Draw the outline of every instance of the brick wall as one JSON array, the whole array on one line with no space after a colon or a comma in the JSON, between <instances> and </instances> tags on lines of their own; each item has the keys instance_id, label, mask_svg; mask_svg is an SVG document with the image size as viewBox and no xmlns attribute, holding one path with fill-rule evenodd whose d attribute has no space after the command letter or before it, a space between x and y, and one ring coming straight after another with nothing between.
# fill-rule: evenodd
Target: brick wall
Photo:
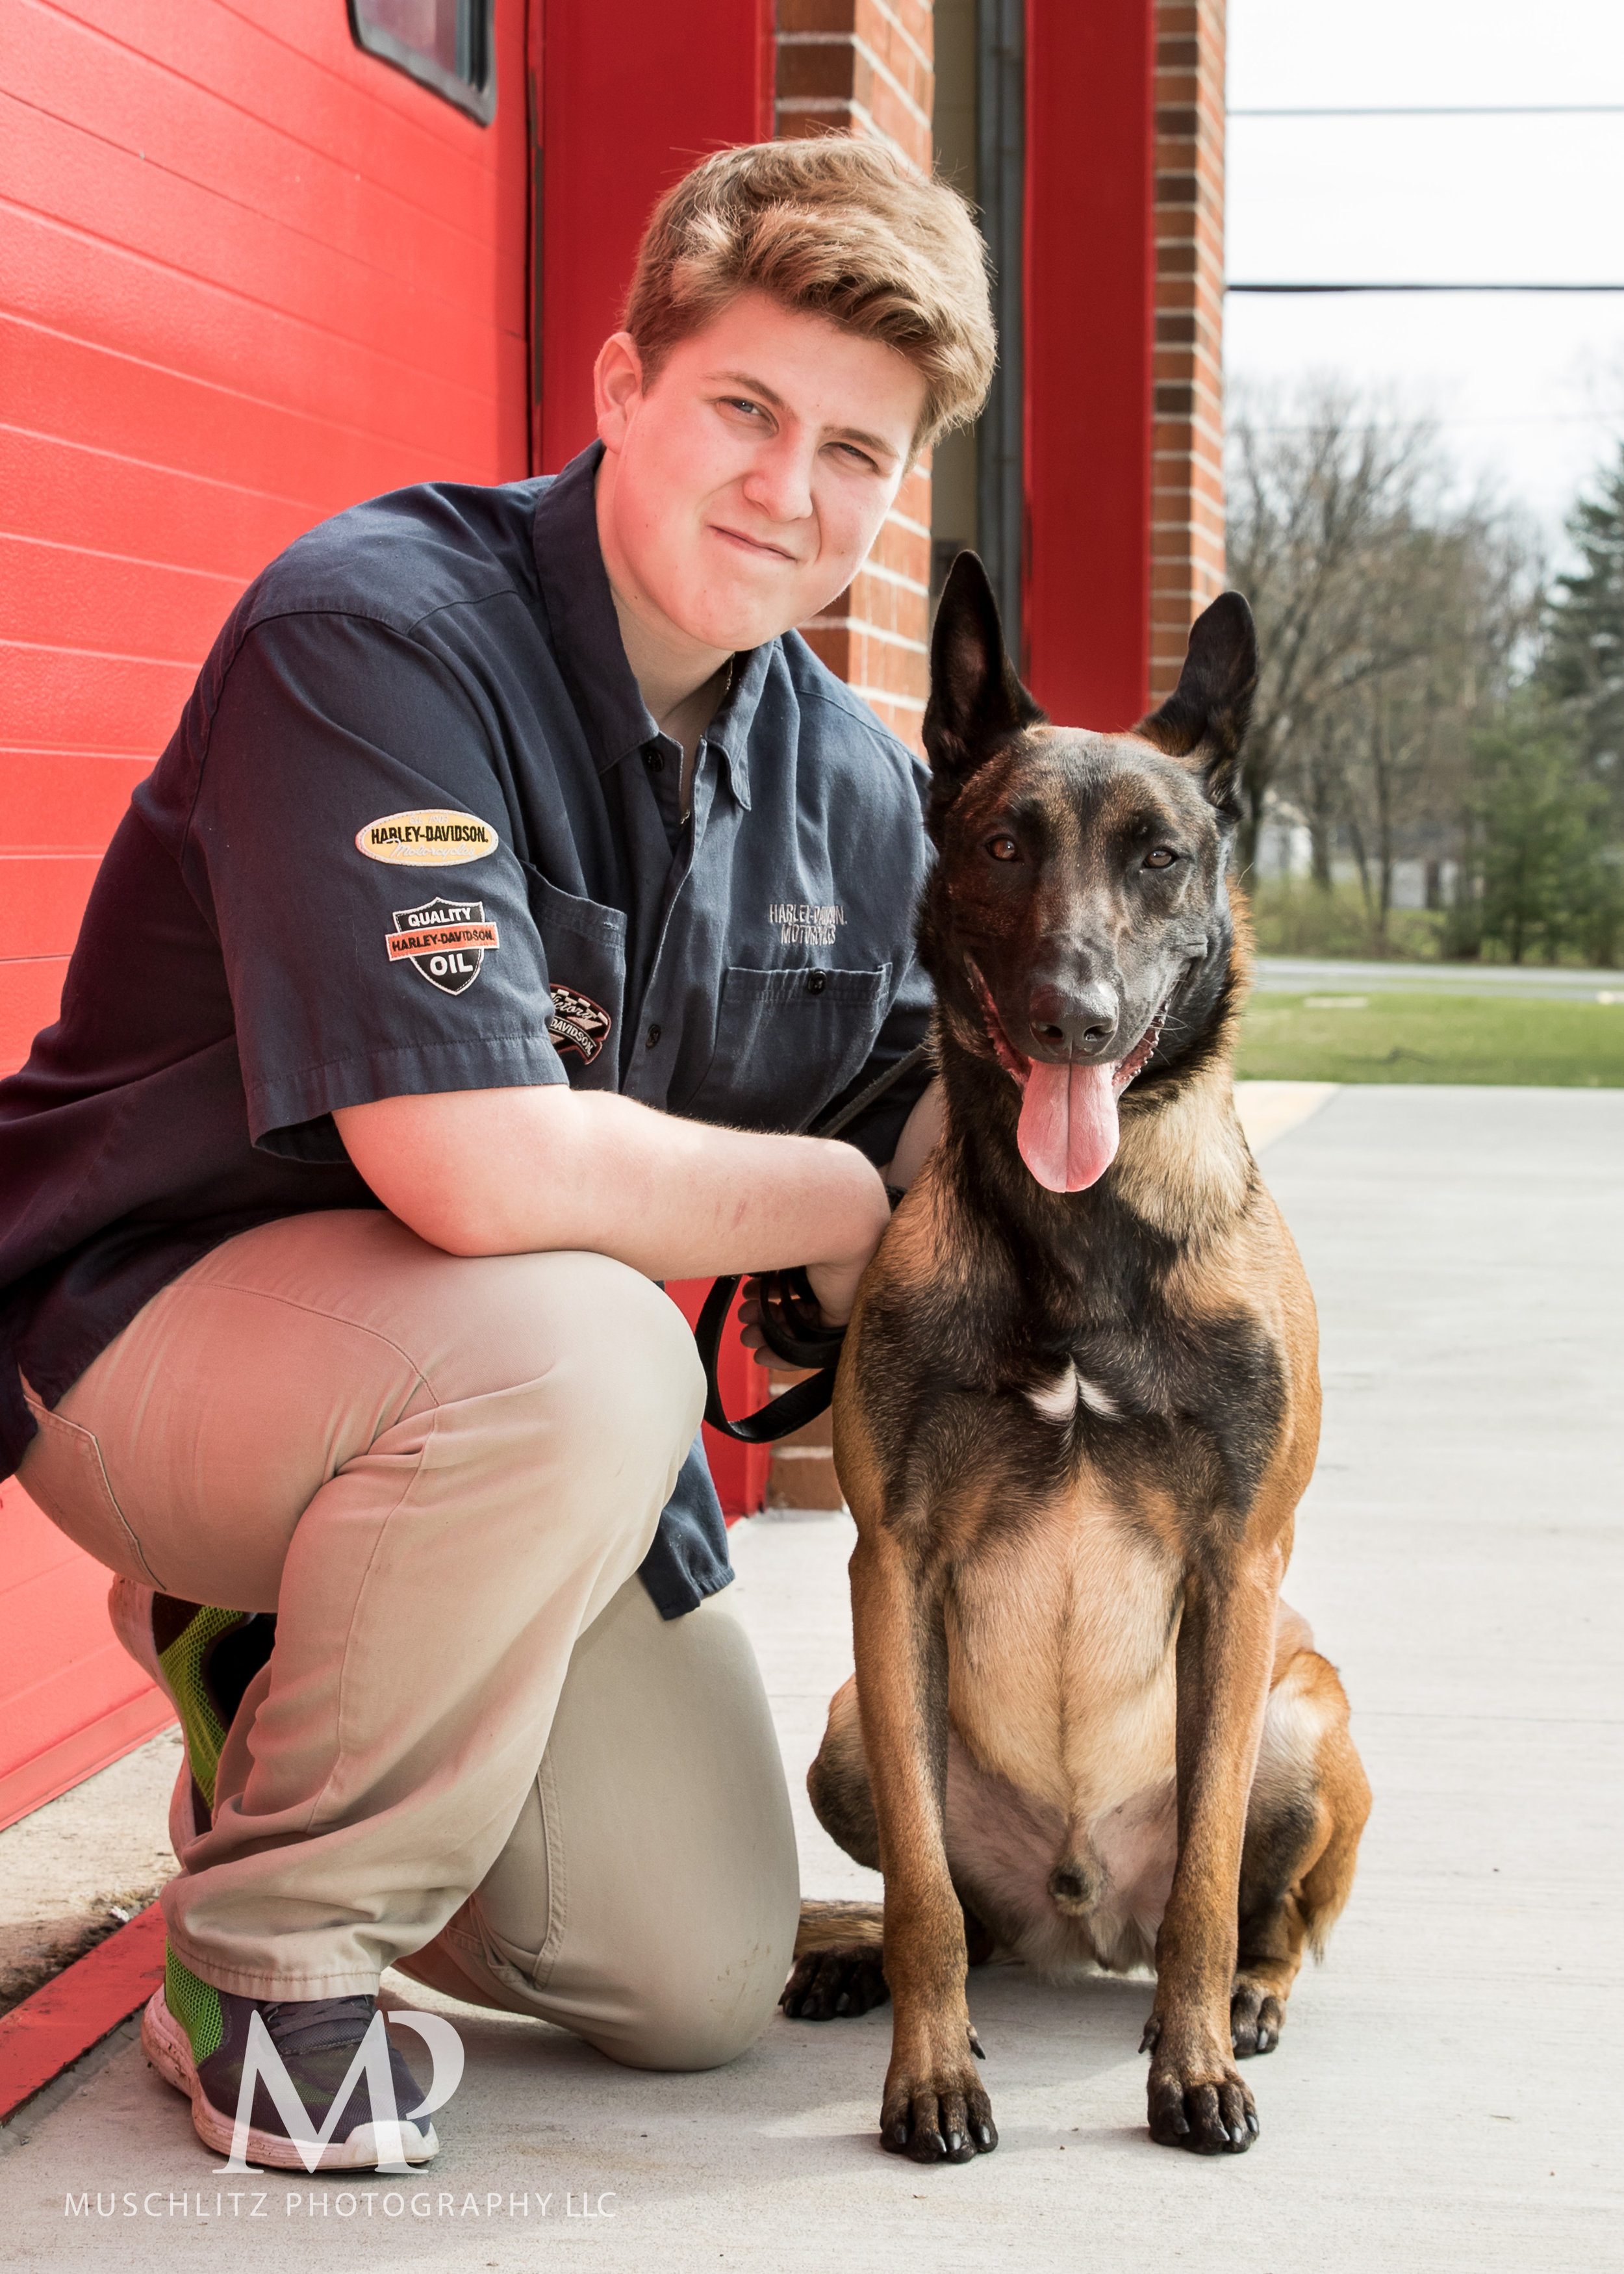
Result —
<instances>
[{"instance_id":1,"label":"brick wall","mask_svg":"<svg viewBox=\"0 0 1624 2274\"><path fill-rule=\"evenodd\" d=\"M933 28L930 0L778 0L777 132L786 137L833 132L855 132L882 139L923 170L932 164ZM821 659L862 697L901 738L918 749L928 684L931 506L929 461L926 457L907 476L868 561L825 614L800 628ZM767 1489L770 1506L830 1509L841 1503L831 1449L831 1417L827 1413L775 1448ZM802 1376L774 1373L775 1394Z\"/></svg>"},{"instance_id":2,"label":"brick wall","mask_svg":"<svg viewBox=\"0 0 1624 2274\"><path fill-rule=\"evenodd\" d=\"M1222 323L1222 308L1225 0L1157 0L1155 105L1156 286L1152 519L1151 682L1157 697L1176 684L1190 623L1224 585Z\"/></svg>"},{"instance_id":3,"label":"brick wall","mask_svg":"<svg viewBox=\"0 0 1624 2274\"><path fill-rule=\"evenodd\" d=\"M932 10L927 0L778 0L777 131L786 138L827 132L853 132L882 139L922 170L930 167L933 83ZM928 688L929 591L930 562L930 476L928 458L911 471L868 561L850 585L823 615L801 629L823 660L857 691L903 739L917 749Z\"/></svg>"}]
</instances>

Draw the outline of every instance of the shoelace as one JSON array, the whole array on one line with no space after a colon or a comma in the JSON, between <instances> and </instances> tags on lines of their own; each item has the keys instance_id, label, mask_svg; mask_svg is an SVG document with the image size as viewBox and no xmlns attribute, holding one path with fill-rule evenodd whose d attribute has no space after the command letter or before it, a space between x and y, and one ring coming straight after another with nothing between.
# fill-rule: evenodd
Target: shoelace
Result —
<instances>
[{"instance_id":1,"label":"shoelace","mask_svg":"<svg viewBox=\"0 0 1624 2274\"><path fill-rule=\"evenodd\" d=\"M333 2048L359 2044L375 2012L375 1999L364 1995L350 1995L309 2001L267 2001L261 2008L267 2030L280 2053L307 2054Z\"/></svg>"}]
</instances>

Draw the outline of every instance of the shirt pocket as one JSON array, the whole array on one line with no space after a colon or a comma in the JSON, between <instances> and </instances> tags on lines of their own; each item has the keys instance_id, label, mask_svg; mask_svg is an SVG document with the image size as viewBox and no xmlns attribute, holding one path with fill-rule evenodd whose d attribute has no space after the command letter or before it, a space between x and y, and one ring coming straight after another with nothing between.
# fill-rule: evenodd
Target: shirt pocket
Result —
<instances>
[{"instance_id":1,"label":"shirt pocket","mask_svg":"<svg viewBox=\"0 0 1624 2274\"><path fill-rule=\"evenodd\" d=\"M843 970L817 967L769 970L729 966L725 972L712 1055L703 1077L687 1100L673 1101L676 1110L700 1119L751 1128L792 1131L803 1127L861 1072L875 1045L889 998L891 965L870 970Z\"/></svg>"},{"instance_id":2,"label":"shirt pocket","mask_svg":"<svg viewBox=\"0 0 1624 2274\"><path fill-rule=\"evenodd\" d=\"M553 1008L545 1026L574 1088L617 1092L625 986L627 917L622 910L577 897L559 888L527 863L522 862L530 912L542 942Z\"/></svg>"}]
</instances>

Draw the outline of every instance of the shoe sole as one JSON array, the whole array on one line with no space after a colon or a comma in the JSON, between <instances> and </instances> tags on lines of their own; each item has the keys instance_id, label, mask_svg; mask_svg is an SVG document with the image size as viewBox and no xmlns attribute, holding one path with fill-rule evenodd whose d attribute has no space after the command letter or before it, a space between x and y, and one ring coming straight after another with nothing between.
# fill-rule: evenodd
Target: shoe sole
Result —
<instances>
[{"instance_id":1,"label":"shoe sole","mask_svg":"<svg viewBox=\"0 0 1624 2274\"><path fill-rule=\"evenodd\" d=\"M199 2077L187 2034L169 2011L162 1987L149 1999L141 2022L141 2044L149 2060L169 2084L190 2098L195 2130L207 2147L229 2157L236 2125L212 2105ZM312 2168L289 2139L250 2127L244 2160L248 2164L299 2171L376 2168L386 2151L377 2143L373 2124L357 2126L342 2142L332 2142L321 2150ZM410 2120L400 2120L403 2161L413 2165L425 2164L438 2152L439 2143L432 2121L425 2131Z\"/></svg>"}]
</instances>

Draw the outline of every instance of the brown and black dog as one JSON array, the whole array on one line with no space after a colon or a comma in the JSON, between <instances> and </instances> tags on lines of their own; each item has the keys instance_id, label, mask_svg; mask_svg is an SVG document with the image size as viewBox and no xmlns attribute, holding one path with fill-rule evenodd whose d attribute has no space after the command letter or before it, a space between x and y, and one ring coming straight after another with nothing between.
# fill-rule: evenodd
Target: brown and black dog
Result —
<instances>
[{"instance_id":1,"label":"brown and black dog","mask_svg":"<svg viewBox=\"0 0 1624 2274\"><path fill-rule=\"evenodd\" d=\"M966 2001L966 1966L997 1949L1047 1972L1154 1964L1148 2120L1155 2139L1208 2151L1245 2150L1259 2127L1235 2059L1274 2049L1305 1940L1317 1949L1348 1896L1370 1798L1337 1675L1279 1593L1316 1451L1320 1408L1314 1306L1291 1239L1254 1166L1232 1102L1230 1053L1247 968L1244 922L1229 881L1238 755L1257 669L1250 611L1228 593L1199 619L1177 693L1130 734L1101 734L1050 726L1009 666L981 564L959 555L935 629L927 739L936 863L920 916L921 953L936 984L946 1133L903 1201L863 1284L842 1354L835 1401L836 1461L859 1531L851 1566L856 1675L836 1696L808 1786L818 1818L850 1856L884 1872L883 1952L872 1909L808 1904L785 2010L811 2019L895 2000L881 2139L919 2161L968 2161L997 2141Z\"/></svg>"}]
</instances>

